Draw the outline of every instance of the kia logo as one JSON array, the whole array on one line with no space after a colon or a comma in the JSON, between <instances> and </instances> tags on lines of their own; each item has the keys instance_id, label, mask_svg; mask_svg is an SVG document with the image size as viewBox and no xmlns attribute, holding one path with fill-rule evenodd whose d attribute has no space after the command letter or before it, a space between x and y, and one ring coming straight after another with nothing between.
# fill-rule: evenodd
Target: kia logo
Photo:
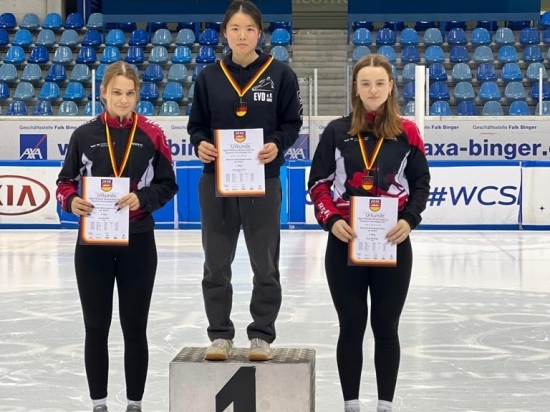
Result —
<instances>
[{"instance_id":1,"label":"kia logo","mask_svg":"<svg viewBox=\"0 0 550 412\"><path fill-rule=\"evenodd\" d=\"M50 193L47 187L39 181L28 177L15 175L0 175L0 215L11 216L15 216L29 214L38 211L47 205L50 199Z\"/></svg>"}]
</instances>

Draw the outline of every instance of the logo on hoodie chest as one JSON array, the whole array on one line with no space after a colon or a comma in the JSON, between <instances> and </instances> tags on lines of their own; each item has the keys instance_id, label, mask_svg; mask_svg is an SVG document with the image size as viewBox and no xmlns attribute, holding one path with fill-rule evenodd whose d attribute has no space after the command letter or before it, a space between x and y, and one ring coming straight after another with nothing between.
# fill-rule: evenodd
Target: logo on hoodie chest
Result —
<instances>
[{"instance_id":1,"label":"logo on hoodie chest","mask_svg":"<svg viewBox=\"0 0 550 412\"><path fill-rule=\"evenodd\" d=\"M267 102L271 103L273 100L274 81L270 77L266 77L268 78L260 79L258 82L252 89L253 95L253 100L256 102Z\"/></svg>"}]
</instances>

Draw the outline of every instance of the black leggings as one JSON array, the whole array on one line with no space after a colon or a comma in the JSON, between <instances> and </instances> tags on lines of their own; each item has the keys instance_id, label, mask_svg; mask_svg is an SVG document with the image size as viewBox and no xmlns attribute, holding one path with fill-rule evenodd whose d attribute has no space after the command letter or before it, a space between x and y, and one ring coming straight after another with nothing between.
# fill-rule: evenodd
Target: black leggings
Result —
<instances>
[{"instance_id":1,"label":"black leggings","mask_svg":"<svg viewBox=\"0 0 550 412\"><path fill-rule=\"evenodd\" d=\"M148 348L146 332L149 311L157 264L157 253L153 230L144 233L130 234L129 247L77 245L75 252L75 266L77 282L83 312L85 328L85 365L91 399L102 399L107 397L107 390L109 363L108 352L108 336L112 317L114 284L116 279L119 302L120 320L124 338L124 362L127 398L139 402L143 396L148 366Z\"/></svg>"},{"instance_id":2,"label":"black leggings","mask_svg":"<svg viewBox=\"0 0 550 412\"><path fill-rule=\"evenodd\" d=\"M368 317L367 295L370 288L371 308L371 322L375 343L374 361L379 399L391 402L394 396L400 360L400 347L398 333L399 320L406 298L410 281L412 265L412 250L409 238L397 247L397 267L381 267L347 266L348 245L329 233L325 261L325 265L328 283L340 324L340 332L337 347L337 362L344 400L358 399L363 361L362 345Z\"/></svg>"}]
</instances>

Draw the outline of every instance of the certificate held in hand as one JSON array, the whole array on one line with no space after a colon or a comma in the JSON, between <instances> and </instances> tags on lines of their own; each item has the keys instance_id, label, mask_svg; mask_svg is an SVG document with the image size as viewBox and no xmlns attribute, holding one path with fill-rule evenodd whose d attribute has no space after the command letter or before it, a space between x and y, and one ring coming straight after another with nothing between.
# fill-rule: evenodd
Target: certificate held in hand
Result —
<instances>
[{"instance_id":1,"label":"certificate held in hand","mask_svg":"<svg viewBox=\"0 0 550 412\"><path fill-rule=\"evenodd\" d=\"M264 146L263 129L245 129L241 130L214 130L215 143L218 153L216 161L216 195L221 197L228 196L265 196L265 168L258 158L258 154Z\"/></svg>"},{"instance_id":2,"label":"certificate held in hand","mask_svg":"<svg viewBox=\"0 0 550 412\"><path fill-rule=\"evenodd\" d=\"M349 242L349 264L354 265L379 266L396 266L397 262L397 246L387 241L386 236L389 230L397 224L398 208L398 201L396 198L384 197L350 197L350 225L356 234L357 237L353 239Z\"/></svg>"}]
</instances>

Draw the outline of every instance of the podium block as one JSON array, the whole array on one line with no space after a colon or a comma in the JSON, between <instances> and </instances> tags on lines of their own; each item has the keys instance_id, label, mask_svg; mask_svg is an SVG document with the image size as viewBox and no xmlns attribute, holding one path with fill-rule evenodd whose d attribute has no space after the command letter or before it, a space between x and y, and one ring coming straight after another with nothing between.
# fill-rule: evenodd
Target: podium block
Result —
<instances>
[{"instance_id":1,"label":"podium block","mask_svg":"<svg viewBox=\"0 0 550 412\"><path fill-rule=\"evenodd\" d=\"M273 360L265 362L249 362L248 357L248 349L235 349L232 356L226 361L216 362L203 360L206 348L186 347L174 358L169 367L169 396L170 412L315 412L315 353L314 349L298 348L282 348L272 349Z\"/></svg>"}]
</instances>

